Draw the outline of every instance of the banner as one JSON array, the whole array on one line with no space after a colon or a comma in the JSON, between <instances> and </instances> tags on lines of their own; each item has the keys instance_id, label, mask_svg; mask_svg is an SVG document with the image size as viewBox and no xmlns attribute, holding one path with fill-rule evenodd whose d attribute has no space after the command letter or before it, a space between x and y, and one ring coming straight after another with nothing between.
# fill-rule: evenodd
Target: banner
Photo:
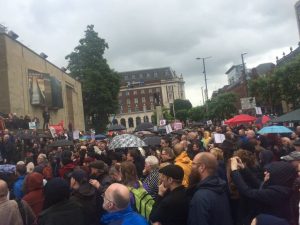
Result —
<instances>
[{"instance_id":1,"label":"banner","mask_svg":"<svg viewBox=\"0 0 300 225\"><path fill-rule=\"evenodd\" d=\"M182 123L178 122L177 122L173 124L174 130L181 130L182 128Z\"/></svg>"},{"instance_id":2,"label":"banner","mask_svg":"<svg viewBox=\"0 0 300 225\"><path fill-rule=\"evenodd\" d=\"M30 99L30 103L33 105L40 106L46 106L50 108L63 108L62 93L62 89L60 81L54 77L51 77L50 74L40 72L32 70L28 70L28 81L29 87L28 85Z\"/></svg>"}]
</instances>

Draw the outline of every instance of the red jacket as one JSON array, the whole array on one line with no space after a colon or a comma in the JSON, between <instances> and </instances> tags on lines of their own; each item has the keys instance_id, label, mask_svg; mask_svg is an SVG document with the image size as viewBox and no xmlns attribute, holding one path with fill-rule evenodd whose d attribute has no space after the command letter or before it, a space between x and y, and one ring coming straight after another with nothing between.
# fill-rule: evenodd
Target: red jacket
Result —
<instances>
[{"instance_id":1,"label":"red jacket","mask_svg":"<svg viewBox=\"0 0 300 225\"><path fill-rule=\"evenodd\" d=\"M65 165L59 169L59 175L60 177L65 179L66 177L64 176L68 173L72 172L76 166L73 162L70 163Z\"/></svg>"},{"instance_id":2,"label":"red jacket","mask_svg":"<svg viewBox=\"0 0 300 225\"><path fill-rule=\"evenodd\" d=\"M28 204L32 209L36 216L38 216L42 210L43 208L44 201L43 182L43 177L44 176L39 173L35 172L32 173L27 175L25 179L25 189L26 193L24 197L23 196L23 200L27 202Z\"/></svg>"}]
</instances>

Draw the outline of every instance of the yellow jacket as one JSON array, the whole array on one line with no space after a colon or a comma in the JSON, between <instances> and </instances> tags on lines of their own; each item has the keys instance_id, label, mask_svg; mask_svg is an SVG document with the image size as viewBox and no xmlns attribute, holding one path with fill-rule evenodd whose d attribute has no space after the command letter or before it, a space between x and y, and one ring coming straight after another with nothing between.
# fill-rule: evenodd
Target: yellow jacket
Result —
<instances>
[{"instance_id":1,"label":"yellow jacket","mask_svg":"<svg viewBox=\"0 0 300 225\"><path fill-rule=\"evenodd\" d=\"M182 183L185 187L188 187L189 181L189 177L191 172L192 166L192 162L188 156L186 152L187 151L183 151L180 155L175 158L175 165L177 165L181 167L183 169L184 173L184 177Z\"/></svg>"}]
</instances>

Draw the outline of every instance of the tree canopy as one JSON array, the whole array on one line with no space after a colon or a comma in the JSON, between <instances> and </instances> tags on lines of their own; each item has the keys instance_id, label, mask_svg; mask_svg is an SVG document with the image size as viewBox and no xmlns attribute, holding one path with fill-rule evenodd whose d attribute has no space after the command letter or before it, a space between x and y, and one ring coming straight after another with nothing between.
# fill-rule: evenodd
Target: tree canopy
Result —
<instances>
[{"instance_id":1,"label":"tree canopy","mask_svg":"<svg viewBox=\"0 0 300 225\"><path fill-rule=\"evenodd\" d=\"M97 32L94 31L94 25L88 25L85 33L85 37L79 40L79 45L75 48L73 52L66 56L68 63L68 68L71 72L71 76L80 81L82 85L83 102L86 124L90 122L90 127L95 128L97 132L101 132L105 130L109 121L108 119L110 114L116 113L118 109L118 95L120 87L120 79L118 74L110 68L106 60L103 55L108 46L104 39L100 38Z\"/></svg>"}]
</instances>

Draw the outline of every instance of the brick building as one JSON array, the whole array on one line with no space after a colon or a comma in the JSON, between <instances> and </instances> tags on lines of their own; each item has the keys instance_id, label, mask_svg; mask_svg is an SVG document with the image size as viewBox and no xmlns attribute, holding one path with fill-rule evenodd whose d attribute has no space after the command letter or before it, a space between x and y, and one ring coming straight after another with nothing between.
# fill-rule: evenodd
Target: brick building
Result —
<instances>
[{"instance_id":1,"label":"brick building","mask_svg":"<svg viewBox=\"0 0 300 225\"><path fill-rule=\"evenodd\" d=\"M122 81L119 96L119 113L114 118L113 124L121 124L130 130L132 130L138 125L143 122L151 122L155 123L157 121L153 121L153 115L155 110L155 106L159 105L166 108L170 108L170 104L172 104L175 99L185 99L184 81L182 75L178 76L170 67L160 68L124 72L119 73Z\"/></svg>"}]
</instances>

